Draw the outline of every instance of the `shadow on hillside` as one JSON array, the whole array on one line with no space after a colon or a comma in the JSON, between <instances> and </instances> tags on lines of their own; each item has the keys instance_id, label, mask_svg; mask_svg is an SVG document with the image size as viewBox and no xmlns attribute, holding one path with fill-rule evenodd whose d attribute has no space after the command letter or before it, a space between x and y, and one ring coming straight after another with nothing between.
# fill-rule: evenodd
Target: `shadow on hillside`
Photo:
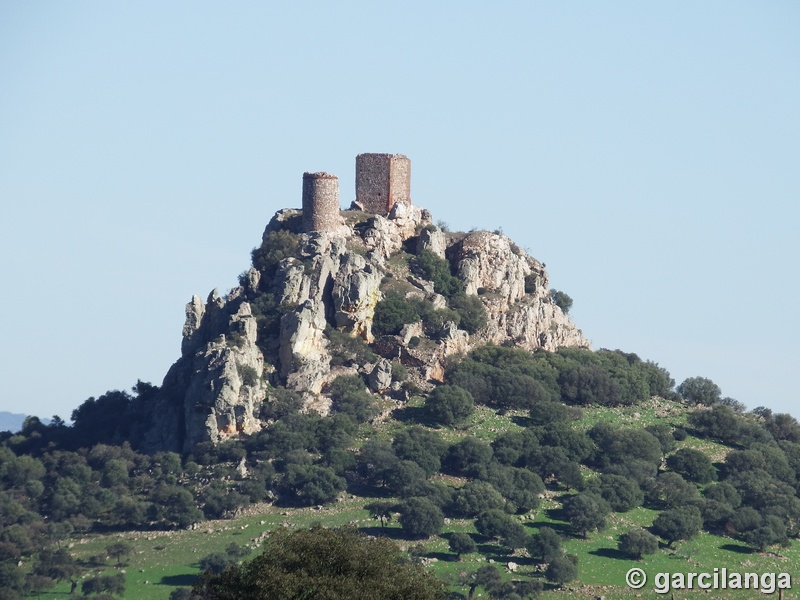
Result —
<instances>
[{"instance_id":1,"label":"shadow on hillside","mask_svg":"<svg viewBox=\"0 0 800 600\"><path fill-rule=\"evenodd\" d=\"M431 419L424 407L416 407L406 406L408 407L399 408L392 411L391 416L396 420L405 423L415 423L425 425L431 427L437 427L437 423Z\"/></svg>"},{"instance_id":2,"label":"shadow on hillside","mask_svg":"<svg viewBox=\"0 0 800 600\"><path fill-rule=\"evenodd\" d=\"M589 554L605 558L630 561L631 559L630 555L613 548L598 548L598 549L590 551Z\"/></svg>"},{"instance_id":3,"label":"shadow on hillside","mask_svg":"<svg viewBox=\"0 0 800 600\"><path fill-rule=\"evenodd\" d=\"M747 546L739 544L726 543L718 547L722 550L733 552L741 554L752 554L756 551Z\"/></svg>"},{"instance_id":4,"label":"shadow on hillside","mask_svg":"<svg viewBox=\"0 0 800 600\"><path fill-rule=\"evenodd\" d=\"M405 540L407 537L402 529L396 527L384 528L377 526L359 527L359 531L367 535L375 537L384 537L395 540Z\"/></svg>"},{"instance_id":5,"label":"shadow on hillside","mask_svg":"<svg viewBox=\"0 0 800 600\"><path fill-rule=\"evenodd\" d=\"M188 587L193 585L197 579L197 574L181 574L179 575L175 575L163 576L158 583L160 585L179 586Z\"/></svg>"}]
</instances>

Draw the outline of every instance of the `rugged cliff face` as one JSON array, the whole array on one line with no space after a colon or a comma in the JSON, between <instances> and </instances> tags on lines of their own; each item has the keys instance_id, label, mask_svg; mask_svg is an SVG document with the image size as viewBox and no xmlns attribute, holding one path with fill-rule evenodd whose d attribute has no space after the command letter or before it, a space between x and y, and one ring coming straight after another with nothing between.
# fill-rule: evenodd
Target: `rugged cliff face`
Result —
<instances>
[{"instance_id":1,"label":"rugged cliff face","mask_svg":"<svg viewBox=\"0 0 800 600\"><path fill-rule=\"evenodd\" d=\"M565 346L589 346L586 340L564 312L552 300L545 267L503 235L489 232L449 233L432 226L429 212L401 202L386 217L354 210L342 212L344 225L335 231L303 234L300 210L279 211L266 228L260 248L253 251L254 267L240 277L240 285L222 297L214 290L204 304L196 295L187 305L181 357L167 373L153 412L156 416L147 433L146 444L153 449L188 450L201 441L219 442L237 434L258 431L262 425L262 406L270 401L271 390L280 385L303 394L308 408L326 412L325 386L340 373L363 373L375 394L394 391L389 359L399 360L422 387L443 378L445 357L488 343L512 344L531 350L553 350ZM420 323L407 323L397 335L376 335L373 324L377 304L389 293L423 301L447 316L448 301L414 266L414 256L427 251L447 261L451 272L462 282L465 294L479 299L486 314L486 324L470 334L453 320L442 323L434 333ZM352 344L370 344L371 353L352 352Z\"/></svg>"}]
</instances>

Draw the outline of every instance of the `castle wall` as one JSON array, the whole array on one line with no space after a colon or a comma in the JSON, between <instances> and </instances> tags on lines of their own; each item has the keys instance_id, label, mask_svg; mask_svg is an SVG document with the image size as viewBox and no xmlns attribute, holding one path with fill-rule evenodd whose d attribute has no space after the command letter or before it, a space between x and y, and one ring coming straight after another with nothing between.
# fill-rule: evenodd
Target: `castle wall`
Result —
<instances>
[{"instance_id":1,"label":"castle wall","mask_svg":"<svg viewBox=\"0 0 800 600\"><path fill-rule=\"evenodd\" d=\"M395 204L399 202L410 203L410 160L403 155L380 154L376 153L367 153L356 156L356 201L368 212L379 214L387 214Z\"/></svg>"},{"instance_id":2,"label":"castle wall","mask_svg":"<svg viewBox=\"0 0 800 600\"><path fill-rule=\"evenodd\" d=\"M337 176L323 172L311 173L305 172L303 176L302 209L303 230L306 232L335 230L340 224L339 184Z\"/></svg>"}]
</instances>

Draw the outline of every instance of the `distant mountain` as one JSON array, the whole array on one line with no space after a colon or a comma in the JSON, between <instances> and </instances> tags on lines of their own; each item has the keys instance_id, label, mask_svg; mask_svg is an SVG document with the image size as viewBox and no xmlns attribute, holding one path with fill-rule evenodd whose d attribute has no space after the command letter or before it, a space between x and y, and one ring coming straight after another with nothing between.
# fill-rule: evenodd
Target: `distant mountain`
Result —
<instances>
[{"instance_id":1,"label":"distant mountain","mask_svg":"<svg viewBox=\"0 0 800 600\"><path fill-rule=\"evenodd\" d=\"M20 430L27 415L2 411L0 411L0 431L9 431L16 432Z\"/></svg>"},{"instance_id":2,"label":"distant mountain","mask_svg":"<svg viewBox=\"0 0 800 600\"><path fill-rule=\"evenodd\" d=\"M0 431L8 431L17 432L22 428L25 418L29 415L18 413L12 413L5 411L0 411ZM46 425L50 424L51 420L42 417L41 422Z\"/></svg>"}]
</instances>

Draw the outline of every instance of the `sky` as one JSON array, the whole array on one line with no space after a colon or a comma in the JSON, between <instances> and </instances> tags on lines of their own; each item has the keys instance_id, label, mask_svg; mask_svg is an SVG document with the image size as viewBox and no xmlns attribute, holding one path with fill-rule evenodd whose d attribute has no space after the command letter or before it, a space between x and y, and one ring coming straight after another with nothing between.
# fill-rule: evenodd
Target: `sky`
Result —
<instances>
[{"instance_id":1,"label":"sky","mask_svg":"<svg viewBox=\"0 0 800 600\"><path fill-rule=\"evenodd\" d=\"M455 230L499 228L546 265L552 286L573 297L572 317L595 348L618 348L661 364L676 380L704 376L750 408L763 406L800 417L794 373L800 363L797 265L800 254L800 2L624 2L244 2L20 2L0 0L0 280L5 288L0 297L0 410L68 418L80 402L111 389L129 389L138 379L159 383L179 354L185 304L195 295L233 288L275 210L300 206L303 171L326 171L339 175L343 208L354 198L355 155L364 152L404 153L412 160L412 199Z\"/></svg>"}]
</instances>

